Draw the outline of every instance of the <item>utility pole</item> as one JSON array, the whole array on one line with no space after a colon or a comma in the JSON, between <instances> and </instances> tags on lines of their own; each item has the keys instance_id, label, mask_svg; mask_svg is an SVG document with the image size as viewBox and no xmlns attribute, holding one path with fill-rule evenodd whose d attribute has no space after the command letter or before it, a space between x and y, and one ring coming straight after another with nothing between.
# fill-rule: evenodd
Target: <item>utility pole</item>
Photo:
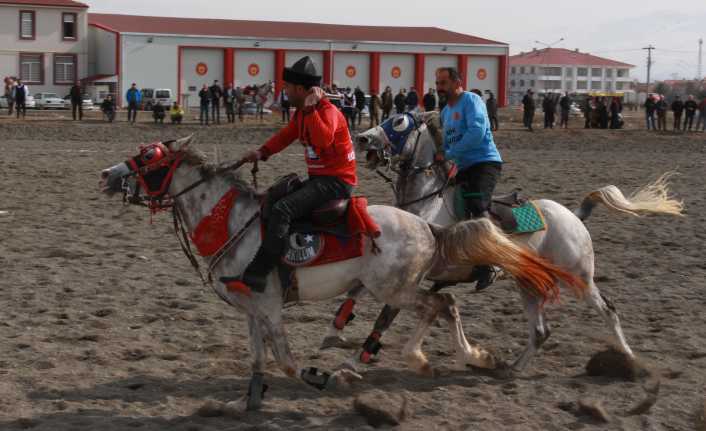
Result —
<instances>
[{"instance_id":1,"label":"utility pole","mask_svg":"<svg viewBox=\"0 0 706 431\"><path fill-rule=\"evenodd\" d=\"M700 81L704 79L703 71L702 66L702 52L703 40L701 37L699 40L698 60L697 79Z\"/></svg>"},{"instance_id":2,"label":"utility pole","mask_svg":"<svg viewBox=\"0 0 706 431\"><path fill-rule=\"evenodd\" d=\"M649 47L641 48L648 51L647 66L647 93L651 92L650 91L650 79L651 75L652 57L651 52L652 54L652 50L657 49L653 46L651 45L647 46Z\"/></svg>"}]
</instances>

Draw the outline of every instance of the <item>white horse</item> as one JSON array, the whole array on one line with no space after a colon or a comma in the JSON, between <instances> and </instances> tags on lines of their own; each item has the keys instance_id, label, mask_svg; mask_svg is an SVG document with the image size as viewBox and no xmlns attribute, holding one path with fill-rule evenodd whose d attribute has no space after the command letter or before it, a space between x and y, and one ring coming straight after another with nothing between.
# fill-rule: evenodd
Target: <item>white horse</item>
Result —
<instances>
[{"instance_id":1,"label":"white horse","mask_svg":"<svg viewBox=\"0 0 706 431\"><path fill-rule=\"evenodd\" d=\"M597 310L610 330L615 347L630 357L634 355L624 336L615 307L599 290L594 281L594 253L591 238L582 221L588 218L595 206L600 203L612 210L636 216L647 214L681 215L682 203L668 197L667 179L669 175L664 175L656 181L640 190L627 199L617 187L610 185L589 193L574 213L553 200L541 199L532 201L543 213L547 228L538 232L511 236L516 244L528 247L559 267L566 268L588 286L587 302ZM447 227L458 222L454 209L455 187L449 177L449 165L435 160L435 155L442 141L441 130L438 113L396 115L387 121L397 133L386 133L382 125L357 135L356 144L359 150L366 152L367 168L374 169L387 164L398 174L395 188L396 206L419 216L426 221ZM515 371L522 371L551 333L540 302L533 296L520 289L528 322L529 335L526 349L511 367ZM389 327L397 312L391 304L383 309L368 340L348 363L354 368L357 361L368 362L381 346L379 340L382 332ZM363 293L363 288L349 292L349 298L340 309L323 343L323 348L338 345L344 341L341 334L358 296ZM428 279L439 282L432 290L459 282L470 281L468 276L473 268L449 267L446 273ZM341 321L341 312L347 313Z\"/></svg>"},{"instance_id":2,"label":"white horse","mask_svg":"<svg viewBox=\"0 0 706 431\"><path fill-rule=\"evenodd\" d=\"M257 87L256 93L254 97L254 100L256 104L256 116L259 116L260 120L264 120L264 107L268 100L269 95L274 93L274 88L271 81Z\"/></svg>"},{"instance_id":3,"label":"white horse","mask_svg":"<svg viewBox=\"0 0 706 431\"><path fill-rule=\"evenodd\" d=\"M464 335L458 311L451 295L419 290L419 283L437 267L452 264L466 265L487 264L500 266L520 280L522 289L539 303L556 298L556 282L569 283L579 290L586 286L573 276L509 241L493 224L485 220L462 222L448 229L436 228L413 214L389 206L370 206L369 211L383 233L375 242L380 252L374 252L372 240L365 238L362 257L324 265L296 269L300 299L306 301L325 300L362 286L380 302L415 312L420 316L417 327L402 351L408 365L418 372L429 373L432 369L421 349L422 341L432 323L440 314L448 323L458 366L495 367L495 360L487 351L470 345ZM217 213L213 210L226 194L235 193L237 197L227 219L227 230L235 244L218 259L214 256L205 259L215 279L242 273L260 246L260 220L261 196L229 171L235 167L220 168L207 164L203 154L189 147L190 138L144 146L137 156L103 171L101 185L104 192L112 194L120 190L124 179L135 176L154 203L167 199L172 200L174 213L182 218L190 235L204 218ZM270 346L280 368L290 377L297 377L321 389L359 377L345 368L334 373L312 373L308 367L299 371L289 346L282 316L283 300L279 277L270 274L265 292L260 293L230 289L221 282L214 283L213 288L220 297L247 314L253 363L249 395L241 400L248 409L260 408L265 366L266 344Z\"/></svg>"}]
</instances>

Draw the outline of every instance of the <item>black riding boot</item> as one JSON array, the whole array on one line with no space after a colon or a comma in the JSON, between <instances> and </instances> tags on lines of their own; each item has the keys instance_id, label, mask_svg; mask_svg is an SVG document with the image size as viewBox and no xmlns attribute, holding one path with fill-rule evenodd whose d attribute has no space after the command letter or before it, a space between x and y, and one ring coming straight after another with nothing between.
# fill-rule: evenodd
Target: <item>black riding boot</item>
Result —
<instances>
[{"instance_id":1,"label":"black riding boot","mask_svg":"<svg viewBox=\"0 0 706 431\"><path fill-rule=\"evenodd\" d=\"M496 273L494 269L490 266L485 265L483 266L477 266L473 268L471 275L471 281L476 281L475 287L476 291L480 291L485 289L489 287L494 282L496 277Z\"/></svg>"},{"instance_id":2,"label":"black riding boot","mask_svg":"<svg viewBox=\"0 0 706 431\"><path fill-rule=\"evenodd\" d=\"M221 277L219 281L237 290L243 288L237 284L243 284L248 288L253 291L261 293L265 290L269 273L276 267L278 261L281 257L282 251L282 240L278 237L271 239L266 237L251 263L247 267L242 275L233 277Z\"/></svg>"}]
</instances>

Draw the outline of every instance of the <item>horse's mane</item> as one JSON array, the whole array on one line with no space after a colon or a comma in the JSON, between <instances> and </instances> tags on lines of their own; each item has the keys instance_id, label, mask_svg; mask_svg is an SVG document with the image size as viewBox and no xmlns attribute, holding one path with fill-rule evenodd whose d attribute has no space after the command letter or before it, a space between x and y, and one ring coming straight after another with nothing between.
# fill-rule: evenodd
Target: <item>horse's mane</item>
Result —
<instances>
[{"instance_id":1,"label":"horse's mane","mask_svg":"<svg viewBox=\"0 0 706 431\"><path fill-rule=\"evenodd\" d=\"M427 127L435 143L437 150L443 147L443 137L441 121L439 112L435 111L427 112L422 114L421 120Z\"/></svg>"},{"instance_id":2,"label":"horse's mane","mask_svg":"<svg viewBox=\"0 0 706 431\"><path fill-rule=\"evenodd\" d=\"M223 170L221 169L231 163L209 163L207 155L203 152L191 146L188 146L181 150L183 155L183 161L192 166L199 168L201 175L208 180L215 178L222 178L229 184L235 187L241 192L252 194L257 194L256 190L250 186L248 182L242 178L242 175L236 170Z\"/></svg>"}]
</instances>

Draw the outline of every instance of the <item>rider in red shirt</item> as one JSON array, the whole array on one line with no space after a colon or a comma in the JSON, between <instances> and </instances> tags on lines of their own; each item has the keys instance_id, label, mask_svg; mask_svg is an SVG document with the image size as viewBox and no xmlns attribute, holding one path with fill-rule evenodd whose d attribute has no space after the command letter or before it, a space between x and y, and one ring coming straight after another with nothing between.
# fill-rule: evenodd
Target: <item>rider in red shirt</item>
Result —
<instances>
[{"instance_id":1,"label":"rider in red shirt","mask_svg":"<svg viewBox=\"0 0 706 431\"><path fill-rule=\"evenodd\" d=\"M262 292L266 285L266 278L282 255L291 222L307 215L327 201L349 198L353 188L357 183L355 154L347 123L341 112L325 98L325 92L319 87L321 79L308 55L296 62L291 68L285 67L283 77L291 105L297 109L289 124L258 149L245 155L244 160L251 162L267 159L296 141L303 145L309 176L300 189L281 199L273 205L263 241L253 261L240 277L222 277L221 281L231 286L235 283L243 284L252 290Z\"/></svg>"}]
</instances>

